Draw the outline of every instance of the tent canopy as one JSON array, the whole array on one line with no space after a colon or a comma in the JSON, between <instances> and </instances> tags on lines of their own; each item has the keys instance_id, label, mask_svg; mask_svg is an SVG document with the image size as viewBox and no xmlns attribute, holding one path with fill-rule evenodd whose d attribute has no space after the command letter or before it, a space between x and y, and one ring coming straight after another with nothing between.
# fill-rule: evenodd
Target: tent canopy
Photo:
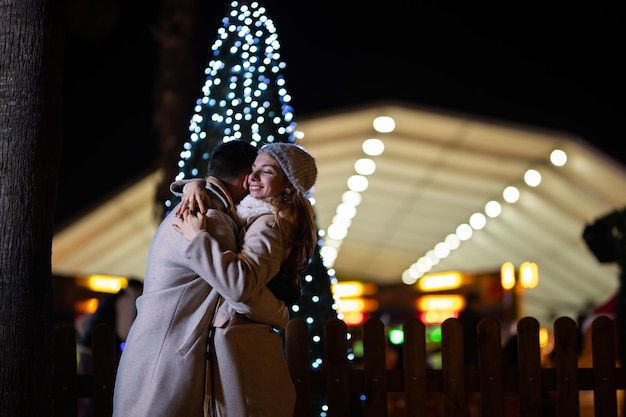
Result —
<instances>
[{"instance_id":1,"label":"tent canopy","mask_svg":"<svg viewBox=\"0 0 626 417\"><path fill-rule=\"evenodd\" d=\"M472 236L431 267L430 272L456 271L478 273L497 272L505 261L511 261L516 268L526 261L535 262L539 269L539 286L525 292L525 313L538 319L542 325L550 326L556 316L575 316L588 305L596 305L609 298L617 288L619 271L616 263L600 263L581 238L585 225L626 205L626 170L622 165L578 138L569 134L396 103L385 102L306 118L298 122L297 128L304 136L298 141L317 159L319 174L313 193L317 225L325 233L333 222L351 176L355 175L355 161L369 157L375 164L375 170L366 176L368 187L360 192L361 202L357 206L344 238L336 243L337 256L332 265L338 280L360 280L381 285L400 284L406 271L477 213L484 214L488 201L500 203L501 211L497 217L487 217L483 228L472 229ZM150 239L156 229L153 218L154 188L160 174L153 173L54 235L53 244L53 273L80 275L102 273L143 277ZM380 155L368 156L363 151L363 141L373 138L381 139L385 149ZM379 116L389 116L396 122L393 132L378 133L372 123ZM564 166L551 164L551 154L558 148L568 157ZM511 204L504 200L503 193L510 185L519 191L519 199ZM536 170L542 181L536 186L528 186L524 180L529 170Z\"/></svg>"}]
</instances>

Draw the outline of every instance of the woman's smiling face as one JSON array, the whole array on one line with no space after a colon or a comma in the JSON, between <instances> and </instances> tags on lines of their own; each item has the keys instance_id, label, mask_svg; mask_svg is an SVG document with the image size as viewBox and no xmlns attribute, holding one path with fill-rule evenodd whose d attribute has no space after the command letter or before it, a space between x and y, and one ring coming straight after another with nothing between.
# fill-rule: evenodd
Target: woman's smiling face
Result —
<instances>
[{"instance_id":1,"label":"woman's smiling face","mask_svg":"<svg viewBox=\"0 0 626 417\"><path fill-rule=\"evenodd\" d=\"M250 195L256 198L263 198L275 196L281 194L290 185L285 175L277 161L270 155L264 152L260 152L253 163L252 170L247 179L248 187Z\"/></svg>"}]
</instances>

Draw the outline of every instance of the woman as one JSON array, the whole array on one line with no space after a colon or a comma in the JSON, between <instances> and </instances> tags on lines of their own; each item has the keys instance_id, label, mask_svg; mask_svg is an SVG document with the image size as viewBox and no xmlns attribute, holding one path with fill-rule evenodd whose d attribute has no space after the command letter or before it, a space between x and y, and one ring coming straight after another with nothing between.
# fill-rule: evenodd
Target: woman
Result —
<instances>
[{"instance_id":1,"label":"woman","mask_svg":"<svg viewBox=\"0 0 626 417\"><path fill-rule=\"evenodd\" d=\"M226 280L244 276L245 285L238 300L225 300L220 310L227 308L229 301L242 302L253 296L279 271L294 275L305 270L316 246L316 235L312 207L305 195L314 185L318 173L314 158L298 145L284 143L266 144L260 149L247 180L249 195L243 198L237 208L241 228L240 237L241 241L240 252L226 251L205 230L209 218L200 211L193 211L188 208L181 213L180 225L174 225L174 229L191 242L185 254L195 263L203 259L201 275L222 276ZM291 417L295 402L295 391L283 356L282 338L267 325L251 321L239 313L231 313L229 320L215 321L212 346L213 358L208 387L210 394L208 415L225 416L254 416ZM186 193L185 201L201 198L198 193L204 192L200 184L194 184Z\"/></svg>"}]
</instances>

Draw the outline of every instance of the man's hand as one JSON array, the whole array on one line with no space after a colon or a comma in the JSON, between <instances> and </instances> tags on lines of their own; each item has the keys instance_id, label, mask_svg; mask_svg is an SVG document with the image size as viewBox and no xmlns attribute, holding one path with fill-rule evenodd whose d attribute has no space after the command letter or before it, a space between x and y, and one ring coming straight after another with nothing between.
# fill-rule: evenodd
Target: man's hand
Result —
<instances>
[{"instance_id":1,"label":"man's hand","mask_svg":"<svg viewBox=\"0 0 626 417\"><path fill-rule=\"evenodd\" d=\"M175 214L178 218L186 209L192 212L198 211L203 214L210 208L210 200L207 192L205 188L205 181L192 180L188 182L185 187L181 203L176 210Z\"/></svg>"},{"instance_id":2,"label":"man's hand","mask_svg":"<svg viewBox=\"0 0 626 417\"><path fill-rule=\"evenodd\" d=\"M174 224L172 225L174 229L189 241L196 237L201 231L205 230L206 224L206 216L198 211L184 210L181 215L176 216L179 220L178 224Z\"/></svg>"}]
</instances>

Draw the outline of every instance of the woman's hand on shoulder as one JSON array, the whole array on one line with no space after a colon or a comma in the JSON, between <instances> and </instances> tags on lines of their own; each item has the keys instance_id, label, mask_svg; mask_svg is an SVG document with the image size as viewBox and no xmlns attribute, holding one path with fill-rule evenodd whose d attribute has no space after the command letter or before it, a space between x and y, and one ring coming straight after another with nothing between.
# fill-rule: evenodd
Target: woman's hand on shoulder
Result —
<instances>
[{"instance_id":1,"label":"woman's hand on shoulder","mask_svg":"<svg viewBox=\"0 0 626 417\"><path fill-rule=\"evenodd\" d=\"M211 205L209 197L205 187L205 181L194 180L189 182L185 185L181 202L175 212L176 216L180 216L185 210L189 210L191 213L198 211L203 214L209 209Z\"/></svg>"}]
</instances>

